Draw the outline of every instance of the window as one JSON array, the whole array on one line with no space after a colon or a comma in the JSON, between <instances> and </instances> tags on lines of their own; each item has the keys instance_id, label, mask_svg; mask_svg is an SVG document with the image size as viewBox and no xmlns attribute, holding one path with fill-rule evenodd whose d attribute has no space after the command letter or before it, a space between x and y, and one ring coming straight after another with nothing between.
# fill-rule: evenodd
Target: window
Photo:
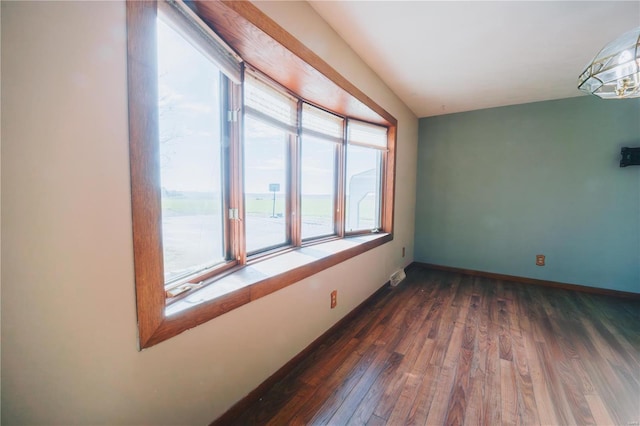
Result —
<instances>
[{"instance_id":1,"label":"window","mask_svg":"<svg viewBox=\"0 0 640 426\"><path fill-rule=\"evenodd\" d=\"M170 284L193 274L225 262L227 258L224 228L225 194L223 161L225 144L221 112L225 105L222 86L226 79L219 68L177 32L160 16L157 21L158 93L158 104L163 255L165 284Z\"/></svg>"},{"instance_id":2,"label":"window","mask_svg":"<svg viewBox=\"0 0 640 426\"><path fill-rule=\"evenodd\" d=\"M297 129L297 100L272 88L258 79L246 75L244 87L245 128L244 139L244 190L246 250L250 254L291 244L291 208L290 197L291 165L290 156Z\"/></svg>"},{"instance_id":3,"label":"window","mask_svg":"<svg viewBox=\"0 0 640 426\"><path fill-rule=\"evenodd\" d=\"M339 161L344 131L344 119L304 103L302 111L302 126L300 172L301 176L301 232L303 241L319 237L327 237L338 233L336 217L339 213L337 199L340 193L338 188L339 176Z\"/></svg>"},{"instance_id":4,"label":"window","mask_svg":"<svg viewBox=\"0 0 640 426\"><path fill-rule=\"evenodd\" d=\"M341 77L313 69L308 63L323 64L290 41L284 46L270 36L282 36L282 30L264 34L255 22L264 22L264 16L248 3L203 2L188 6L180 1L163 2L128 2L130 147L134 250L140 348L148 347L185 330L392 239L393 181L395 120ZM267 76L252 67L256 64L269 71L271 61L263 59L266 44L277 57L300 53L292 58L290 73L300 73L300 61L305 60L304 76L313 90L272 80L282 67ZM223 40L224 36L236 44L229 47ZM252 57L252 66L242 62Z\"/></svg>"},{"instance_id":5,"label":"window","mask_svg":"<svg viewBox=\"0 0 640 426\"><path fill-rule=\"evenodd\" d=\"M347 169L347 192L346 201L347 223L346 227L348 232L355 232L367 230L378 231L381 227L382 187L383 167L387 144L387 129L350 119L348 128Z\"/></svg>"}]
</instances>

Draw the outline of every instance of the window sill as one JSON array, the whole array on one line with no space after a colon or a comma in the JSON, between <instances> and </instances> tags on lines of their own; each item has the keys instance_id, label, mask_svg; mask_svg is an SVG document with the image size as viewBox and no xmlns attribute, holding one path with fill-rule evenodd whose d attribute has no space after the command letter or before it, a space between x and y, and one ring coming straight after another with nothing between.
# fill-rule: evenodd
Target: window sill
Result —
<instances>
[{"instance_id":1,"label":"window sill","mask_svg":"<svg viewBox=\"0 0 640 426\"><path fill-rule=\"evenodd\" d=\"M380 233L345 238L303 247L247 265L176 301L164 308L164 319L149 341L143 347L149 347L259 298L267 295L337 264L381 245L393 239L392 233Z\"/></svg>"}]
</instances>

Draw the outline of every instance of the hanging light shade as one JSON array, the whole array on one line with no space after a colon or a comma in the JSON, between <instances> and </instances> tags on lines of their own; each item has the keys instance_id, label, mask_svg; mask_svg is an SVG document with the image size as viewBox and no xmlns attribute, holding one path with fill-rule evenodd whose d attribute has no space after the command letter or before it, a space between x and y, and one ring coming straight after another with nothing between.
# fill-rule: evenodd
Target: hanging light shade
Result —
<instances>
[{"instance_id":1,"label":"hanging light shade","mask_svg":"<svg viewBox=\"0 0 640 426\"><path fill-rule=\"evenodd\" d=\"M640 27L624 34L608 44L597 54L578 78L578 88L583 91L600 97L604 99L640 98Z\"/></svg>"}]
</instances>

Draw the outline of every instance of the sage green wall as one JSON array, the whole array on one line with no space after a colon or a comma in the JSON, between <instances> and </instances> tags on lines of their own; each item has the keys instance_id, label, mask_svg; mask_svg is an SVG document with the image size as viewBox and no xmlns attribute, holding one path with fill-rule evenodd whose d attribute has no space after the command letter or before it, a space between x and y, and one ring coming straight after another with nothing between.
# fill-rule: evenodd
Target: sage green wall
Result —
<instances>
[{"instance_id":1,"label":"sage green wall","mask_svg":"<svg viewBox=\"0 0 640 426\"><path fill-rule=\"evenodd\" d=\"M415 261L504 274L640 293L640 166L619 168L620 148L626 146L640 146L640 100L606 101L590 96L497 108L420 119L419 136L415 252ZM535 266L535 254L547 255L547 266Z\"/></svg>"}]
</instances>

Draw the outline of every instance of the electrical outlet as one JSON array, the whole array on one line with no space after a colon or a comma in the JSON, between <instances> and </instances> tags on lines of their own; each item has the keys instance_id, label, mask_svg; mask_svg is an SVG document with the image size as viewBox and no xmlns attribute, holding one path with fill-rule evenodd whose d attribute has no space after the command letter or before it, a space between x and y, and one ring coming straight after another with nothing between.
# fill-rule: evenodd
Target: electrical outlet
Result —
<instances>
[{"instance_id":1,"label":"electrical outlet","mask_svg":"<svg viewBox=\"0 0 640 426\"><path fill-rule=\"evenodd\" d=\"M536 265L539 266L545 266L545 256L541 254L537 255L536 256Z\"/></svg>"},{"instance_id":2,"label":"electrical outlet","mask_svg":"<svg viewBox=\"0 0 640 426\"><path fill-rule=\"evenodd\" d=\"M333 309L337 306L337 290L335 290L331 292L330 301L331 299L330 308Z\"/></svg>"}]
</instances>

